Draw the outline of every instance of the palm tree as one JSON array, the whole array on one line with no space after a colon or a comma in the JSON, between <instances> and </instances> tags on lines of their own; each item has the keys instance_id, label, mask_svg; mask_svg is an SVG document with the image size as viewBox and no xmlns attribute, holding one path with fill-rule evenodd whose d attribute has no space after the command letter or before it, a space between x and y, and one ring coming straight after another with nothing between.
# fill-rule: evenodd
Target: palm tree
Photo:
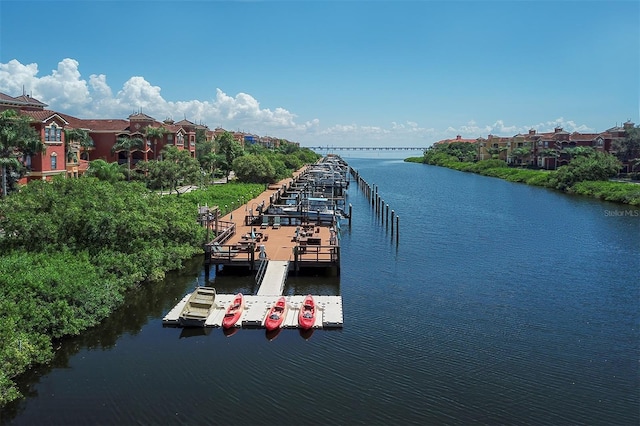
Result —
<instances>
[{"instance_id":1,"label":"palm tree","mask_svg":"<svg viewBox=\"0 0 640 426\"><path fill-rule=\"evenodd\" d=\"M512 156L518 160L518 164L522 165L523 162L527 161L531 153L531 148L529 143L525 143L522 147L518 147L512 150Z\"/></svg>"},{"instance_id":2,"label":"palm tree","mask_svg":"<svg viewBox=\"0 0 640 426\"><path fill-rule=\"evenodd\" d=\"M109 163L101 159L98 159L90 162L89 167L86 173L86 176L95 177L101 180L109 182L114 183L120 180L124 179L124 175L120 166L117 162Z\"/></svg>"},{"instance_id":3,"label":"palm tree","mask_svg":"<svg viewBox=\"0 0 640 426\"><path fill-rule=\"evenodd\" d=\"M553 159L556 160L558 159L559 155L557 150L553 148L545 148L540 151L539 150L539 154L543 159L546 158L555 158ZM555 161L554 161L554 167L555 169L557 165L556 165Z\"/></svg>"},{"instance_id":4,"label":"palm tree","mask_svg":"<svg viewBox=\"0 0 640 426\"><path fill-rule=\"evenodd\" d=\"M158 139L162 139L165 134L168 133L167 129L163 127L159 127L147 126L144 130L145 135L148 140L152 140L153 144L154 160L157 160L157 150L156 148Z\"/></svg>"},{"instance_id":5,"label":"palm tree","mask_svg":"<svg viewBox=\"0 0 640 426\"><path fill-rule=\"evenodd\" d=\"M69 129L65 131L65 138L69 151L70 152L74 152L69 149L73 147L74 151L79 151L79 157L81 158L83 153L85 153L90 148L94 146L94 142L93 141L86 130L82 129Z\"/></svg>"},{"instance_id":6,"label":"palm tree","mask_svg":"<svg viewBox=\"0 0 640 426\"><path fill-rule=\"evenodd\" d=\"M4 198L7 193L7 173L9 168L18 169L21 165L18 159L21 156L32 155L46 152L46 146L42 141L39 135L30 124L31 119L27 116L19 115L15 110L5 110L0 115L0 161L2 176L2 197Z\"/></svg>"},{"instance_id":7,"label":"palm tree","mask_svg":"<svg viewBox=\"0 0 640 426\"><path fill-rule=\"evenodd\" d=\"M499 159L501 153L507 150L508 149L505 145L501 147L492 147L486 148L486 150L492 157L492 159Z\"/></svg>"},{"instance_id":8,"label":"palm tree","mask_svg":"<svg viewBox=\"0 0 640 426\"><path fill-rule=\"evenodd\" d=\"M131 170L131 155L133 151L140 150L144 145L143 139L137 137L135 138L131 138L124 136L117 139L117 141L112 148L113 153L124 151L126 152L128 169L128 173L127 180L130 180Z\"/></svg>"}]
</instances>

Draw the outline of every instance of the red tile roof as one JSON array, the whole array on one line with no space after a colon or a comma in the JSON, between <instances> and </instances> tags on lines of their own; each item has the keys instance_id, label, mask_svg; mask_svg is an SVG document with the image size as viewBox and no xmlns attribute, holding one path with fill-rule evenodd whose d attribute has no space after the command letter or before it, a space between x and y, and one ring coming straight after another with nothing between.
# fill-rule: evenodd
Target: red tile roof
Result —
<instances>
[{"instance_id":1,"label":"red tile roof","mask_svg":"<svg viewBox=\"0 0 640 426\"><path fill-rule=\"evenodd\" d=\"M40 122L44 122L50 119L55 116L59 117L63 121L68 125L68 121L60 114L54 111L48 110L26 110L21 113L30 117L35 120Z\"/></svg>"}]
</instances>

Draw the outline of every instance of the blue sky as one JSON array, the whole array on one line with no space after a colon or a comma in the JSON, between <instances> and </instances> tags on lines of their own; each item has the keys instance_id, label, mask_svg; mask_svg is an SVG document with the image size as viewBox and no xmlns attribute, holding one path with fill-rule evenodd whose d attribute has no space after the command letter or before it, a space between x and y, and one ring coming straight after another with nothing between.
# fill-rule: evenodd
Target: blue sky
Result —
<instances>
[{"instance_id":1,"label":"blue sky","mask_svg":"<svg viewBox=\"0 0 640 426\"><path fill-rule=\"evenodd\" d=\"M53 109L83 118L124 118L139 109L157 119L185 119L210 126L284 138L309 146L428 146L439 140L457 136L473 138L490 134L509 136L532 129L549 131L559 124L567 131L600 132L628 120L640 123L640 1L626 1L177 1L58 1L0 0L0 92L17 97L24 89Z\"/></svg>"}]
</instances>

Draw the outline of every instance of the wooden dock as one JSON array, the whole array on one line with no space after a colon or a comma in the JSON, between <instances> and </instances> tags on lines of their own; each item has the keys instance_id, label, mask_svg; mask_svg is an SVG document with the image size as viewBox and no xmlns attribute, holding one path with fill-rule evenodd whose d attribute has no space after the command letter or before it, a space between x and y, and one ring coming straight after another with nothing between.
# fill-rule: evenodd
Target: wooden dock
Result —
<instances>
[{"instance_id":1,"label":"wooden dock","mask_svg":"<svg viewBox=\"0 0 640 426\"><path fill-rule=\"evenodd\" d=\"M293 179L286 179L269 186L267 190L229 213L214 220L208 220L206 225L214 237L205 247L205 272L208 277L211 264L219 271L219 267L234 267L247 268L251 271L257 271L262 260L279 261L286 262L290 271L298 272L306 268L333 268L338 276L340 272L340 250L339 239L335 236L339 231L336 224L299 220L282 215L258 213L257 206L263 206L263 212L272 204L281 199L296 183L299 178L304 175L304 168L296 172Z\"/></svg>"}]
</instances>

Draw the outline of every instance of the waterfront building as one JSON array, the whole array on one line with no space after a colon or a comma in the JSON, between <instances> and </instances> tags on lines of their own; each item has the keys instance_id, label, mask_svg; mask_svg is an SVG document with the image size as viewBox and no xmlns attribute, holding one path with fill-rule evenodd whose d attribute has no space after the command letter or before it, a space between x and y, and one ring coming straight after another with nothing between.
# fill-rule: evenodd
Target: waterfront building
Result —
<instances>
[{"instance_id":1,"label":"waterfront building","mask_svg":"<svg viewBox=\"0 0 640 426\"><path fill-rule=\"evenodd\" d=\"M454 139L446 139L436 142L436 144L447 144L460 142L476 144L477 160L482 160L494 158L500 159L511 165L528 166L546 169L555 169L569 163L573 155L571 148L589 147L597 151L615 154L615 142L625 138L627 131L635 126L634 122L628 121L621 126L617 126L600 133L584 133L576 132L570 133L558 126L551 132L538 133L535 129L531 129L527 134L517 134L511 137L503 137L490 134L486 138L480 137L476 139L464 139L459 135ZM632 166L629 162L623 164L622 173L634 171Z\"/></svg>"},{"instance_id":2,"label":"waterfront building","mask_svg":"<svg viewBox=\"0 0 640 426\"><path fill-rule=\"evenodd\" d=\"M186 119L176 122L169 118L161 122L141 111L131 114L125 119L84 119L48 109L46 104L26 94L15 97L0 92L0 112L9 109L15 109L18 113L31 117L33 126L47 147L44 153L26 157L22 159L29 173L18 183L25 184L32 180L48 180L57 175L64 175L68 177L77 177L87 172L89 161L100 159L109 162L127 163L128 151L123 149L114 151L113 148L120 138L140 139L145 143L131 151L131 164L134 165L140 161L161 160L161 151L167 146L175 146L179 150L188 151L192 157L196 158L196 134L201 131L208 142L227 131L219 127L212 131L206 125L196 124ZM230 132L236 141L243 146L254 143L259 143L269 148L277 148L283 139L263 137L242 132ZM93 145L86 149L81 149L78 144L65 140L65 130L81 129L86 131ZM148 129L162 129L162 133L155 136L148 135Z\"/></svg>"}]
</instances>

